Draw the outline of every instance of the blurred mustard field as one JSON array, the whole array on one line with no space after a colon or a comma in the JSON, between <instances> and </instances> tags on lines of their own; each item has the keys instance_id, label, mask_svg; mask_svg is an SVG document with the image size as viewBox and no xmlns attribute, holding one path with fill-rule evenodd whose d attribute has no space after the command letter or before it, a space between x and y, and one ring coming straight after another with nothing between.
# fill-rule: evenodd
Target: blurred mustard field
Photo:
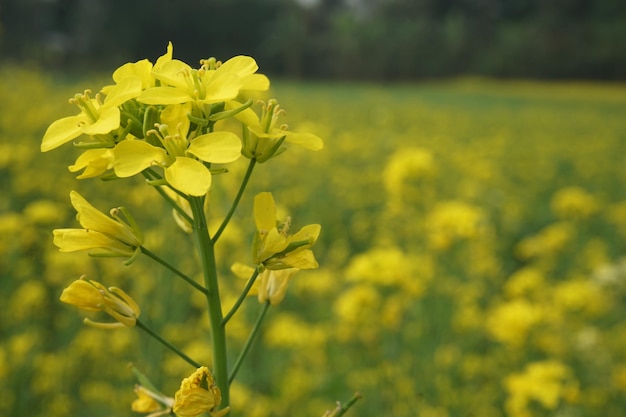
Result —
<instances>
[{"instance_id":1,"label":"blurred mustard field","mask_svg":"<svg viewBox=\"0 0 626 417\"><path fill-rule=\"evenodd\" d=\"M316 251L320 269L300 272L291 282L284 302L272 310L231 391L232 414L254 417L317 416L358 390L364 397L348 412L355 416L442 417L622 416L626 403L626 85L466 80L397 85L274 82L271 93L287 111L289 128L314 132L324 139L324 150L314 153L295 148L279 156L281 164L260 165L220 246L220 270L228 309L246 282L229 271L232 263L247 259L253 233L252 194L271 188L282 214L292 216L294 230L313 220L323 225ZM109 80L97 75L74 81L9 66L0 70L0 177L2 196L0 208L0 414L8 416L131 416L135 380L127 364L133 363L164 391L172 394L189 371L189 365L132 327L109 331L84 326L79 314L59 301L62 289L82 275L124 288L142 307L142 318L193 357L211 365L203 297L143 257L127 268L118 257L104 260L60 252L52 243L52 229L76 225L75 213L69 203L69 191L76 190L101 209L123 204L130 209L145 233L146 246L191 272L197 263L187 235L177 228L159 195L137 179L108 185L106 196L94 179L80 181L66 170L80 152L69 146L44 154L40 153L41 136L53 120L76 113L66 99L88 87L96 90ZM224 214L245 169L244 162L234 165L230 175L216 176L209 197L209 212ZM231 349L240 350L261 306L250 298L229 325Z\"/></svg>"}]
</instances>

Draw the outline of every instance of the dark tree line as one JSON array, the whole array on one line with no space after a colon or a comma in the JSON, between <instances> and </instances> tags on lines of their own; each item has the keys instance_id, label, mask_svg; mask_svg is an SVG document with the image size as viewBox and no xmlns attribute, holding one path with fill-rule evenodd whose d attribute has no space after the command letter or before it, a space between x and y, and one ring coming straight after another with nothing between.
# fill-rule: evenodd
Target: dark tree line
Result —
<instances>
[{"instance_id":1,"label":"dark tree line","mask_svg":"<svg viewBox=\"0 0 626 417\"><path fill-rule=\"evenodd\" d=\"M238 54L249 54L256 58L264 72L277 76L341 79L395 80L472 74L505 77L626 79L626 2L622 0L324 0L311 1L281 0L0 0L0 51L3 61L12 60L64 71L102 68L106 72L123 62L161 55L169 39L174 42L176 56L191 63L206 54L222 59Z\"/></svg>"}]
</instances>

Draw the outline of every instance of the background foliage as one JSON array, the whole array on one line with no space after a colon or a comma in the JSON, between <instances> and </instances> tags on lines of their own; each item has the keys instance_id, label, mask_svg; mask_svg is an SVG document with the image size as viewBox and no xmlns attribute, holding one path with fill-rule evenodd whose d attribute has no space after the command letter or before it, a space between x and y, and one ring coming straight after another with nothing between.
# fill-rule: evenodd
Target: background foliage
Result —
<instances>
[{"instance_id":1,"label":"background foliage","mask_svg":"<svg viewBox=\"0 0 626 417\"><path fill-rule=\"evenodd\" d=\"M502 77L624 79L626 70L626 3L619 0L329 0L306 1L286 0L149 0L3 0L0 4L0 52L5 60L29 61L47 69L71 70L116 68L119 63L160 55L168 41L174 41L180 58L187 62L197 61L197 50L206 50L223 59L242 53L254 56L266 73L276 76L345 79L393 80L473 74Z\"/></svg>"},{"instance_id":2,"label":"background foliage","mask_svg":"<svg viewBox=\"0 0 626 417\"><path fill-rule=\"evenodd\" d=\"M249 416L318 415L358 389L366 397L351 411L363 416L540 416L550 412L560 416L621 416L626 406L626 257L626 172L624 168L626 91L623 85L491 81L467 78L454 81L393 86L278 82L271 93L285 106L292 130L313 131L325 139L326 149L315 154L293 147L271 166L259 165L250 193L272 189L282 212L292 216L294 229L315 221L324 226L317 246L320 270L297 274L281 307L271 310L260 340L253 349L232 392L234 413ZM57 301L63 287L81 275L124 288L142 305L142 318L199 361L209 364L206 317L200 315L204 300L183 283L141 258L129 268L117 260L92 260L85 255L60 253L52 244L51 229L76 226L68 195L75 188L102 210L124 203L146 231L146 246L195 275L186 235L176 228L156 194L138 180L122 183L78 182L65 170L77 154L69 147L41 155L39 140L50 121L75 112L65 100L79 90L106 84L97 76L71 81L13 67L1 69L0 176L4 198L0 199L0 414L16 416L129 415L134 381L125 363L133 362L167 393L173 393L190 366L132 329L106 331L84 327L77 313ZM223 287L231 301L244 283L229 272L231 262L247 262L254 226L250 217L252 202L249 195L221 241ZM212 213L223 213L245 166L244 162L230 174L216 177L210 205ZM242 314L229 323L232 348L240 347L260 306L249 298Z\"/></svg>"}]
</instances>

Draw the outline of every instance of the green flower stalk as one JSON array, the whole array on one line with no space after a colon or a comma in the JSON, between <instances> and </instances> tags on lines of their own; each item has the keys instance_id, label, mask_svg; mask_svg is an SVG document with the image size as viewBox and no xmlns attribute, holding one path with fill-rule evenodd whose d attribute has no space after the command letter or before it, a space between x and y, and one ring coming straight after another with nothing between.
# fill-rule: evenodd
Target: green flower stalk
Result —
<instances>
[{"instance_id":1,"label":"green flower stalk","mask_svg":"<svg viewBox=\"0 0 626 417\"><path fill-rule=\"evenodd\" d=\"M206 296L213 359L211 372L139 319L139 305L121 289L82 279L75 281L62 292L61 301L86 311L106 313L116 320L112 323L99 323L86 320L88 324L106 328L138 327L194 367L194 373L184 379L173 398L160 393L142 377L131 409L154 417L174 413L180 417L195 417L205 413L219 417L229 412L230 396L229 387L259 332L269 308L280 304L285 296L289 282L298 271L319 267L312 250L322 228L317 224L308 225L290 235L290 219L278 222L273 196L268 192L258 194L254 200L255 236L252 249L253 268L245 267L249 281L231 309L224 317L215 248L237 209L256 165L266 162L284 152L291 143L313 150L323 149L323 141L314 134L292 132L277 120L285 113L274 99L262 103L260 116L253 109L253 100L244 97L250 92L268 91L270 83L266 76L257 73L258 67L254 59L247 56L237 56L223 62L213 58L201 59L199 69L173 58L172 43L154 64L146 59L122 65L112 75L113 82L94 95L88 90L69 100L81 110L78 114L54 121L45 132L41 145L43 153L71 142L83 152L68 169L81 179L96 178L121 180L139 175L158 193L171 208L178 226L193 238L204 283L200 284L177 267L146 248L143 235L134 218L122 207L112 209L108 215L98 210L76 191L69 193L81 228L54 229L54 243L63 252L86 251L93 256L124 257L129 266L141 252ZM228 171L228 166L243 156L250 162L226 215L215 223L220 225L212 237L209 232L207 213L208 196L215 181ZM263 308L233 366L229 369L227 324L243 305L248 295L256 295Z\"/></svg>"}]
</instances>

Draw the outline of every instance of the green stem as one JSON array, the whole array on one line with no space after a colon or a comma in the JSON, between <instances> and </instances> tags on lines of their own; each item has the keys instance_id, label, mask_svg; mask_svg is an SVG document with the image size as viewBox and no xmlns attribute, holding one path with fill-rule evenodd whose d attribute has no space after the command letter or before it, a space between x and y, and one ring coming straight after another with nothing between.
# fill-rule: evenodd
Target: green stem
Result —
<instances>
[{"instance_id":1,"label":"green stem","mask_svg":"<svg viewBox=\"0 0 626 417\"><path fill-rule=\"evenodd\" d=\"M255 323L241 352L234 365L228 380L229 385L233 381L243 361L249 350L259 331L264 318L270 306L270 302L266 302L263 307Z\"/></svg>"},{"instance_id":2,"label":"green stem","mask_svg":"<svg viewBox=\"0 0 626 417\"><path fill-rule=\"evenodd\" d=\"M143 330L162 344L171 350L187 362L196 368L198 368L202 365L200 365L189 357L179 349L163 338L151 329L145 324L139 320L136 320L136 326Z\"/></svg>"},{"instance_id":3,"label":"green stem","mask_svg":"<svg viewBox=\"0 0 626 417\"><path fill-rule=\"evenodd\" d=\"M180 214L182 218L190 224L193 224L193 219L177 204L175 200L170 197L160 186L156 186L152 188L154 188L172 207L175 210ZM141 172L148 180L161 179L159 175L149 168Z\"/></svg>"},{"instance_id":4,"label":"green stem","mask_svg":"<svg viewBox=\"0 0 626 417\"><path fill-rule=\"evenodd\" d=\"M362 394L358 393L353 394L355 395L345 404L339 404L334 414L330 414L334 417L339 417L345 414L358 400L362 398Z\"/></svg>"},{"instance_id":5,"label":"green stem","mask_svg":"<svg viewBox=\"0 0 626 417\"><path fill-rule=\"evenodd\" d=\"M216 383L222 393L222 407L229 406L229 390L225 326L222 325L222 315L216 263L213 243L209 235L204 209L204 197L190 197L190 203L194 219L193 230L196 239L201 260L205 283L207 290L206 296L209 316L213 359L213 372Z\"/></svg>"},{"instance_id":6,"label":"green stem","mask_svg":"<svg viewBox=\"0 0 626 417\"><path fill-rule=\"evenodd\" d=\"M226 316L222 319L222 325L225 326L230 319L235 313L238 309L247 296L257 277L258 277L259 271L257 267L252 275L248 281L245 287L237 300L231 309Z\"/></svg>"},{"instance_id":7,"label":"green stem","mask_svg":"<svg viewBox=\"0 0 626 417\"><path fill-rule=\"evenodd\" d=\"M219 228L213 237L213 244L217 241L228 224L237 207L251 176L253 170L256 163L256 158L251 158L249 164L237 194L234 199L230 209Z\"/></svg>"},{"instance_id":8,"label":"green stem","mask_svg":"<svg viewBox=\"0 0 626 417\"><path fill-rule=\"evenodd\" d=\"M140 245L141 252L165 267L187 282L195 288L200 291L206 295L209 292L206 288L196 282L191 278L176 268L172 265L144 247Z\"/></svg>"}]
</instances>

